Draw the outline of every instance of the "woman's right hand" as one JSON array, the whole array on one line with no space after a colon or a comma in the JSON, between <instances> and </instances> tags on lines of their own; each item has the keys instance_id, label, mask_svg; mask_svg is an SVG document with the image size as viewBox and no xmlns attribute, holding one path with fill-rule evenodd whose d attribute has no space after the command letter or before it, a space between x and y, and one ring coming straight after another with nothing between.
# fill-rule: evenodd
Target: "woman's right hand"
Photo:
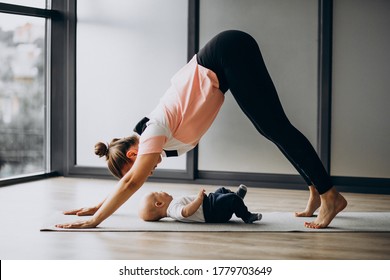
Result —
<instances>
[{"instance_id":1,"label":"woman's right hand","mask_svg":"<svg viewBox=\"0 0 390 280\"><path fill-rule=\"evenodd\" d=\"M86 216L91 216L95 214L95 212L100 208L98 207L86 207L82 208L65 211L62 213L65 215L69 215Z\"/></svg>"}]
</instances>

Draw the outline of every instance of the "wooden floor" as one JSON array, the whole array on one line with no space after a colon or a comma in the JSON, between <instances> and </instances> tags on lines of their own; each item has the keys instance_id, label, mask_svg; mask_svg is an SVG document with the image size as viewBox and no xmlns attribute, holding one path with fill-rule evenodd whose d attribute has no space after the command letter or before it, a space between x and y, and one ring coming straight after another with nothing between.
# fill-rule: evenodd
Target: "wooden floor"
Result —
<instances>
[{"instance_id":1,"label":"wooden floor","mask_svg":"<svg viewBox=\"0 0 390 280\"><path fill-rule=\"evenodd\" d=\"M40 232L39 229L53 212L83 206L91 206L103 199L114 187L116 181L106 180L69 178L54 178L0 188L0 260L21 259L59 259L63 260L100 259L136 259L140 260L151 259L233 259L267 259L280 260L301 259L305 260L344 259L390 259L390 228L388 233L284 233L247 232L215 233L157 232L88 232L82 233ZM272 211L294 211L302 209L306 204L308 192L284 190L250 188L245 199L250 210L263 212ZM390 196L343 193L349 202L347 211L390 211ZM154 190L163 190L175 195L198 193L200 185L189 185L146 183L121 209L123 211L137 207L137 202L146 192ZM205 186L207 191L214 191L216 186Z\"/></svg>"}]
</instances>

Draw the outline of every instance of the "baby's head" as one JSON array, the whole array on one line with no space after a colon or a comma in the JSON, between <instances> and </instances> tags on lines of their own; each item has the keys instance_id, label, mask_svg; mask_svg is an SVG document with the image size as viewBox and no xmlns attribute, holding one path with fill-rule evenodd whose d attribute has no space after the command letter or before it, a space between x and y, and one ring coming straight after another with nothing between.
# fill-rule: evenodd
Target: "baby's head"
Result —
<instances>
[{"instance_id":1,"label":"baby's head","mask_svg":"<svg viewBox=\"0 0 390 280\"><path fill-rule=\"evenodd\" d=\"M164 192L152 192L145 196L141 202L139 210L139 217L145 221L157 221L167 216L167 209L169 205L173 198L172 196Z\"/></svg>"}]
</instances>

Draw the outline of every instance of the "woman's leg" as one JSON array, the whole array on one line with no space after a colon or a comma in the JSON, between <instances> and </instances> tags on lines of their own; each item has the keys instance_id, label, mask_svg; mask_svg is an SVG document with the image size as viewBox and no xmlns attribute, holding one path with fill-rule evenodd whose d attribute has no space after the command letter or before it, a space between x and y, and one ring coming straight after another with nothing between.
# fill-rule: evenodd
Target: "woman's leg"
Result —
<instances>
[{"instance_id":1,"label":"woman's leg","mask_svg":"<svg viewBox=\"0 0 390 280\"><path fill-rule=\"evenodd\" d=\"M275 144L289 160L309 185L314 185L321 196L331 190L334 191L331 180L316 152L306 137L291 124L285 114L273 83L267 70L257 43L250 35L239 31L225 31L213 38L199 53L198 63L216 72L222 86L221 90L225 91L229 88L240 107L260 133ZM337 199L339 206L335 207L325 207L322 214L313 222L321 227L326 227L338 212L345 208L347 202L343 199ZM338 192L334 194L339 196ZM330 211L334 213L325 213Z\"/></svg>"},{"instance_id":2,"label":"woman's leg","mask_svg":"<svg viewBox=\"0 0 390 280\"><path fill-rule=\"evenodd\" d=\"M313 216L314 212L320 207L321 203L320 196L315 186L311 185L307 188L309 188L309 198L305 210L300 212L295 212L295 216L298 217L309 217Z\"/></svg>"},{"instance_id":3,"label":"woman's leg","mask_svg":"<svg viewBox=\"0 0 390 280\"><path fill-rule=\"evenodd\" d=\"M289 121L283 109L273 83L264 63L260 50L255 40L249 35L240 31L225 31L213 38L198 54L198 63L216 72L223 92L229 89L242 110L260 133L275 144L298 171L308 185L315 185L321 195L332 187L330 177L324 168L316 152L306 137L295 128Z\"/></svg>"}]
</instances>

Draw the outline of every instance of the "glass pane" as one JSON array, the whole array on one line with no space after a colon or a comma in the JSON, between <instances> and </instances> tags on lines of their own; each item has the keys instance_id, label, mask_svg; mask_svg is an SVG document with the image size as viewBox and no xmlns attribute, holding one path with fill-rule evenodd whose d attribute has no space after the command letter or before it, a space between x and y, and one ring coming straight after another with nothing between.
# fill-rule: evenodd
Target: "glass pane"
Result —
<instances>
[{"instance_id":1,"label":"glass pane","mask_svg":"<svg viewBox=\"0 0 390 280\"><path fill-rule=\"evenodd\" d=\"M105 161L94 154L94 146L97 141L109 142L114 138L123 137L133 134L132 130L138 121L153 110L161 97L169 87L170 79L187 61L187 1L179 0L160 1L150 0L116 0L114 6L112 1L104 0L84 0L77 3L78 22L77 29L77 139L76 143L77 157L77 164L85 166L106 166ZM185 169L186 156L165 159L158 168Z\"/></svg>"},{"instance_id":2,"label":"glass pane","mask_svg":"<svg viewBox=\"0 0 390 280\"><path fill-rule=\"evenodd\" d=\"M25 175L44 172L46 168L45 141L45 36L45 19L12 15L0 13L0 132L0 156L3 164L0 170L0 178Z\"/></svg>"},{"instance_id":3,"label":"glass pane","mask_svg":"<svg viewBox=\"0 0 390 280\"><path fill-rule=\"evenodd\" d=\"M292 1L278 0L247 0L243 1L227 0L215 0L211 1L200 1L200 48L218 32L229 29L238 29L250 33L257 41L286 113L292 124L300 130L315 147L317 139L317 94L318 2L309 0L296 0ZM219 114L212 127L199 144L199 170L205 170L284 174L298 174L289 162L277 148L274 144L258 133L250 121L242 112L230 92L226 92L225 101Z\"/></svg>"},{"instance_id":4,"label":"glass pane","mask_svg":"<svg viewBox=\"0 0 390 280\"><path fill-rule=\"evenodd\" d=\"M18 5L34 7L38 8L42 8L42 9L46 7L46 1L49 1L47 0L4 0L6 1L1 1L4 3Z\"/></svg>"}]
</instances>

